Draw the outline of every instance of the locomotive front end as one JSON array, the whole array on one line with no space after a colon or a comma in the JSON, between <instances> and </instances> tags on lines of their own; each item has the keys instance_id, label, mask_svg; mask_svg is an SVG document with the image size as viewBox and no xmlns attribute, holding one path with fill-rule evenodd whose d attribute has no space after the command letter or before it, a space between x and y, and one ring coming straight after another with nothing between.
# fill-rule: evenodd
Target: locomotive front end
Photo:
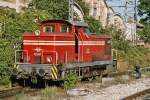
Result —
<instances>
[{"instance_id":1,"label":"locomotive front end","mask_svg":"<svg viewBox=\"0 0 150 100\"><path fill-rule=\"evenodd\" d=\"M17 71L17 79L22 79L20 78L27 79L31 79L37 77L39 77L43 79L48 79L57 80L58 78L58 68L56 67L57 65L57 57L58 55L55 49L55 42L54 38L56 38L52 32L53 32L52 26L47 28L51 28L50 31L52 35L47 35L47 32L35 31L37 32L31 33L24 33L23 38L23 43L22 50L16 50L15 57L16 58L15 63Z\"/></svg>"}]
</instances>

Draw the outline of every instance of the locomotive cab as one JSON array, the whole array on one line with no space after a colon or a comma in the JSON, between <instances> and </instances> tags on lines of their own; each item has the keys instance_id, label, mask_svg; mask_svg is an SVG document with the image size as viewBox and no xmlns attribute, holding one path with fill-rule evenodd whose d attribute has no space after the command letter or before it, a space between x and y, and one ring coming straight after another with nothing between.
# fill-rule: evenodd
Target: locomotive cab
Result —
<instances>
[{"instance_id":1,"label":"locomotive cab","mask_svg":"<svg viewBox=\"0 0 150 100\"><path fill-rule=\"evenodd\" d=\"M49 21L51 22L47 21L45 21L41 22L40 32L41 30L41 32L52 33L56 33L56 32L61 33L65 33L68 32L66 33L72 32L72 25L68 23L60 22L59 23L57 22L58 23L54 22Z\"/></svg>"}]
</instances>

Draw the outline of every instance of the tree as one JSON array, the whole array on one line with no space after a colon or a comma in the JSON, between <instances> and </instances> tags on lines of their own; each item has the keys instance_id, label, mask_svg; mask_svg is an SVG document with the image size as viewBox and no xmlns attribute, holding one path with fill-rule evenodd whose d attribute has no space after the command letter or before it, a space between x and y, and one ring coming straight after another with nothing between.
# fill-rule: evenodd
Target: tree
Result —
<instances>
[{"instance_id":1,"label":"tree","mask_svg":"<svg viewBox=\"0 0 150 100\"><path fill-rule=\"evenodd\" d=\"M102 29L102 27L100 23L101 22L99 22L93 18L91 17L85 17L85 21L87 22L89 26L90 32L95 33L100 33Z\"/></svg>"},{"instance_id":2,"label":"tree","mask_svg":"<svg viewBox=\"0 0 150 100\"><path fill-rule=\"evenodd\" d=\"M140 22L144 24L144 29L140 32L139 33L139 34L141 38L142 39L146 42L150 42L150 1L148 0L139 0L139 3L138 8L139 14L141 17L140 21L142 21Z\"/></svg>"},{"instance_id":3,"label":"tree","mask_svg":"<svg viewBox=\"0 0 150 100\"><path fill-rule=\"evenodd\" d=\"M142 18L141 21L144 22L142 21L150 23L150 1L148 0L139 0L138 11L139 11L139 15L143 17Z\"/></svg>"},{"instance_id":4,"label":"tree","mask_svg":"<svg viewBox=\"0 0 150 100\"><path fill-rule=\"evenodd\" d=\"M0 21L1 25L0 36L0 83L7 83L9 81L9 77L11 73L11 71L13 67L14 61L14 57L15 49L19 49L18 48L14 48L14 45L19 42L21 42L21 37L24 32L32 32L38 29L38 25L32 21L37 17L37 15L40 20L46 19L48 16L47 12L45 11L41 11L33 10L29 9L27 10L23 13L19 13L19 14L15 12L16 11L11 9L5 8L0 8Z\"/></svg>"},{"instance_id":5,"label":"tree","mask_svg":"<svg viewBox=\"0 0 150 100\"><path fill-rule=\"evenodd\" d=\"M75 0L80 6L82 9L84 13L84 16L88 16L89 14L89 5L82 0Z\"/></svg>"},{"instance_id":6,"label":"tree","mask_svg":"<svg viewBox=\"0 0 150 100\"><path fill-rule=\"evenodd\" d=\"M51 16L52 19L62 19L67 20L68 18L68 10L69 12L68 8L69 4L68 0L33 0L30 5L32 5L32 6L36 8L34 9L41 10L46 10L48 12L49 16Z\"/></svg>"},{"instance_id":7,"label":"tree","mask_svg":"<svg viewBox=\"0 0 150 100\"><path fill-rule=\"evenodd\" d=\"M141 38L141 39L145 41L145 43L150 43L150 24L146 24L145 23L144 28L143 30L139 32L139 34Z\"/></svg>"}]
</instances>

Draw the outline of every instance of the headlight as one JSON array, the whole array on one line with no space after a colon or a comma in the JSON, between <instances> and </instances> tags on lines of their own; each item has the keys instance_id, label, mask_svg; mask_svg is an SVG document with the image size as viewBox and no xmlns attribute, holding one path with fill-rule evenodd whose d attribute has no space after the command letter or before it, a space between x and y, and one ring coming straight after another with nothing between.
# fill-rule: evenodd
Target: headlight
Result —
<instances>
[{"instance_id":1,"label":"headlight","mask_svg":"<svg viewBox=\"0 0 150 100\"><path fill-rule=\"evenodd\" d=\"M39 36L40 35L40 31L38 30L37 30L34 32L36 36Z\"/></svg>"},{"instance_id":2,"label":"headlight","mask_svg":"<svg viewBox=\"0 0 150 100\"><path fill-rule=\"evenodd\" d=\"M50 56L47 57L47 61L49 64L52 60L52 57Z\"/></svg>"}]
</instances>

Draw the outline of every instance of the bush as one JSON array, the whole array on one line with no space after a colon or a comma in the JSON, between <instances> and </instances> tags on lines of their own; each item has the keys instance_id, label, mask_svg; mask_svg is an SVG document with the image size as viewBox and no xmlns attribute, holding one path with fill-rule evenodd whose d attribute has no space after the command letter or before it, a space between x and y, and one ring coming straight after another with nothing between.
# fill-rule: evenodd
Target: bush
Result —
<instances>
[{"instance_id":1,"label":"bush","mask_svg":"<svg viewBox=\"0 0 150 100\"><path fill-rule=\"evenodd\" d=\"M77 84L78 83L78 79L77 75L73 73L70 73L65 76L64 87L66 89L70 89L74 88Z\"/></svg>"},{"instance_id":2,"label":"bush","mask_svg":"<svg viewBox=\"0 0 150 100\"><path fill-rule=\"evenodd\" d=\"M101 26L100 22L99 22L93 18L91 17L85 17L85 21L87 22L89 26L90 32L100 34L101 30L102 30L102 26Z\"/></svg>"},{"instance_id":3,"label":"bush","mask_svg":"<svg viewBox=\"0 0 150 100\"><path fill-rule=\"evenodd\" d=\"M19 13L19 14L15 12L16 11L11 9L5 8L1 8L0 6L0 21L2 25L0 31L0 83L8 83L10 75L11 75L11 71L14 65L14 60L15 50L20 48L20 43L19 45L17 48L14 48L14 45L19 43L21 42L21 37L24 32L31 32L36 30L37 28L38 30L38 25L32 21L38 16L40 20L44 19L48 17L48 13L47 15L46 11L41 11L33 10L29 9L27 10L23 13Z\"/></svg>"},{"instance_id":4,"label":"bush","mask_svg":"<svg viewBox=\"0 0 150 100\"><path fill-rule=\"evenodd\" d=\"M45 97L51 98L56 96L57 91L57 87L52 87L50 88L46 87L45 89L41 91L41 95Z\"/></svg>"},{"instance_id":5,"label":"bush","mask_svg":"<svg viewBox=\"0 0 150 100\"><path fill-rule=\"evenodd\" d=\"M118 50L118 59L120 59L127 63L129 68L131 68L138 64L138 65L143 66L148 66L149 60L147 55L148 55L149 50L145 48L136 46L137 45L134 45L130 42L124 39L124 36L120 33L122 32L118 32L114 31L113 36L113 48L117 50ZM121 67L123 67L122 65Z\"/></svg>"}]
</instances>

